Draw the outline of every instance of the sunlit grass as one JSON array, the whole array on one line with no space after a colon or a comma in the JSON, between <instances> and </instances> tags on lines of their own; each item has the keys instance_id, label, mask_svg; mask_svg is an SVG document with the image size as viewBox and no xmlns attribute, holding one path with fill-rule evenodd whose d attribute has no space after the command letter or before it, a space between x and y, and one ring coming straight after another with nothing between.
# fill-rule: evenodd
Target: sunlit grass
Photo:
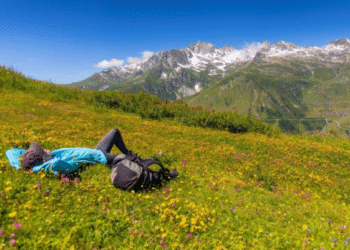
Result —
<instances>
[{"instance_id":1,"label":"sunlit grass","mask_svg":"<svg viewBox=\"0 0 350 250\"><path fill-rule=\"evenodd\" d=\"M0 93L0 248L5 249L251 249L347 249L350 235L348 227L349 217L349 176L350 144L345 139L312 135L285 135L278 139L255 133L237 134L206 128L188 127L174 121L160 121L142 120L138 115L100 108L98 110L82 100L54 102L48 95L12 90ZM145 158L149 158L161 150L170 163L164 167L178 169L179 176L162 187L151 192L134 193L116 189L111 183L109 166L103 164L89 165L75 177L62 178L49 173L26 173L11 167L5 155L5 151L12 148L27 148L32 141L38 142L45 148L52 150L67 147L81 147L94 148L98 142L112 128L119 129L128 148ZM112 153L117 154L122 153L114 146Z\"/></svg>"}]
</instances>

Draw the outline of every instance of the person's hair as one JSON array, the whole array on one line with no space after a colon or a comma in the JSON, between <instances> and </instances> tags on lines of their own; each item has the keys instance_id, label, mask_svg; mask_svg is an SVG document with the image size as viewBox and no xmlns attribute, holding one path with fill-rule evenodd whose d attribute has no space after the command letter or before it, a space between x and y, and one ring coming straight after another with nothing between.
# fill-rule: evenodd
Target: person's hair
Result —
<instances>
[{"instance_id":1,"label":"person's hair","mask_svg":"<svg viewBox=\"0 0 350 250\"><path fill-rule=\"evenodd\" d=\"M20 162L19 166L24 170L29 170L33 168L35 166L29 165L23 165L23 158L20 158Z\"/></svg>"},{"instance_id":2,"label":"person's hair","mask_svg":"<svg viewBox=\"0 0 350 250\"><path fill-rule=\"evenodd\" d=\"M34 166L41 165L43 162L43 149L40 144L36 143L37 142L32 142L31 146L26 151L21 154L20 161L20 166L22 166L24 170L33 168Z\"/></svg>"},{"instance_id":3,"label":"person's hair","mask_svg":"<svg viewBox=\"0 0 350 250\"><path fill-rule=\"evenodd\" d=\"M29 165L25 165L24 166L23 161L26 156L23 152L20 158L19 159L19 163L20 161L19 166L24 170L29 170L33 167Z\"/></svg>"}]
</instances>

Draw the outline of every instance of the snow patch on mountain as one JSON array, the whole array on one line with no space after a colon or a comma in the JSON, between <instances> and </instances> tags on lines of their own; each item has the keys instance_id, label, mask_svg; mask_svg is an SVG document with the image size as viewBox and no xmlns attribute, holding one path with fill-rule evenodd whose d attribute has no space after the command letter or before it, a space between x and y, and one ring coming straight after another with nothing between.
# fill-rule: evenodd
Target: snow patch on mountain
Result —
<instances>
[{"instance_id":1,"label":"snow patch on mountain","mask_svg":"<svg viewBox=\"0 0 350 250\"><path fill-rule=\"evenodd\" d=\"M198 72L205 70L208 64L212 64L220 70L225 71L225 67L229 64L241 62L245 62L253 59L256 54L259 50L265 46L265 44L261 44L259 43L250 45L242 50L237 50L232 47L226 46L218 50L214 45L208 43L198 42L196 44L192 44L187 48L183 48L179 51L187 52L192 55L188 60L190 63L187 65L177 63L181 68L190 68Z\"/></svg>"},{"instance_id":2,"label":"snow patch on mountain","mask_svg":"<svg viewBox=\"0 0 350 250\"><path fill-rule=\"evenodd\" d=\"M216 75L217 74L217 70L212 69L210 70L208 75Z\"/></svg>"},{"instance_id":3,"label":"snow patch on mountain","mask_svg":"<svg viewBox=\"0 0 350 250\"><path fill-rule=\"evenodd\" d=\"M190 68L198 72L206 68L207 64L212 64L220 69L224 71L225 67L229 64L240 62L246 62L252 60L258 52L264 54L268 57L294 56L299 57L315 57L322 53L327 55L331 53L349 53L350 47L350 39L346 38L335 40L322 47L297 46L297 45L283 41L271 45L268 41L262 43L253 43L240 50L237 50L233 47L227 45L220 49L216 48L216 46L212 44L200 41L185 48L179 49L180 52L185 52L189 63L177 63L182 68ZM123 66L111 68L112 74L125 73L134 73L135 71L143 69L143 64L146 64L149 60L158 61L154 58L160 57L162 51L155 54L150 54L142 60L129 60L129 64ZM333 56L330 60L337 60ZM108 70L103 71L107 72Z\"/></svg>"},{"instance_id":4,"label":"snow patch on mountain","mask_svg":"<svg viewBox=\"0 0 350 250\"><path fill-rule=\"evenodd\" d=\"M101 87L102 88L98 90L101 91L102 91L110 87L109 85L103 85L105 86Z\"/></svg>"},{"instance_id":5,"label":"snow patch on mountain","mask_svg":"<svg viewBox=\"0 0 350 250\"><path fill-rule=\"evenodd\" d=\"M278 57L289 56L302 58L310 60L310 59L327 60L335 62L343 62L343 58L338 57L347 54L349 54L350 50L350 44L349 39L339 39L328 44L322 47L315 46L315 47L304 46L300 47L294 44L283 41L277 43L270 46L269 43L266 43L266 48L259 53L264 54L269 58L274 57Z\"/></svg>"},{"instance_id":6,"label":"snow patch on mountain","mask_svg":"<svg viewBox=\"0 0 350 250\"><path fill-rule=\"evenodd\" d=\"M181 86L175 93L177 97L178 100L179 98L180 100L181 96L177 94L179 93L182 93L184 97L194 95L196 92L197 94L197 91L191 88L189 88L185 86Z\"/></svg>"},{"instance_id":7,"label":"snow patch on mountain","mask_svg":"<svg viewBox=\"0 0 350 250\"><path fill-rule=\"evenodd\" d=\"M182 68L190 68L190 66L184 65L178 63L179 67L176 67L175 70L176 72L180 72Z\"/></svg>"},{"instance_id":8,"label":"snow patch on mountain","mask_svg":"<svg viewBox=\"0 0 350 250\"><path fill-rule=\"evenodd\" d=\"M200 87L200 83L197 83L195 86L195 90L197 93L201 91L203 89L201 88Z\"/></svg>"},{"instance_id":9,"label":"snow patch on mountain","mask_svg":"<svg viewBox=\"0 0 350 250\"><path fill-rule=\"evenodd\" d=\"M98 74L100 75L107 80L108 80L103 74L103 73Z\"/></svg>"},{"instance_id":10,"label":"snow patch on mountain","mask_svg":"<svg viewBox=\"0 0 350 250\"><path fill-rule=\"evenodd\" d=\"M285 57L296 58L300 60L313 60L315 59L323 61L338 62L350 61L350 39L344 38L333 41L322 47L299 46L295 44L283 41L271 45L268 41L247 45L242 49L238 50L231 46L225 46L219 49L214 45L209 43L199 41L195 44L191 44L186 48L176 49L169 51L160 51L155 54L151 53L142 60L130 60L128 65L115 67L107 69L100 73L103 78L107 80L106 75L111 74L120 76L121 79L127 79L131 75L141 70L145 71L160 63L172 71L174 75L180 72L184 68L192 69L197 72L203 71L210 65L214 66L214 69L210 69L209 75L223 74L224 77L226 72L226 67L236 63L243 63L251 61L257 58L268 62L272 59L280 57ZM167 78L167 72L161 72L161 79Z\"/></svg>"}]
</instances>

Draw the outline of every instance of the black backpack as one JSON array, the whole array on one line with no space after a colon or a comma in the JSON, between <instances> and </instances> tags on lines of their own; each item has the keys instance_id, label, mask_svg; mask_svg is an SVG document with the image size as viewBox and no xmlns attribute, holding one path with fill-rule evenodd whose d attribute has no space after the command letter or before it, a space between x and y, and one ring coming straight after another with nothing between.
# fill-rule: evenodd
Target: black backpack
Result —
<instances>
[{"instance_id":1,"label":"black backpack","mask_svg":"<svg viewBox=\"0 0 350 250\"><path fill-rule=\"evenodd\" d=\"M142 189L149 189L153 187L157 187L161 186L162 180L168 180L172 177L169 169L163 167L161 163L153 158L145 159L140 158L137 154L129 155L121 154L115 157L111 165L111 179L114 186L123 190L132 191L130 190L138 191ZM147 167L153 164L157 164L163 168L159 171L155 171Z\"/></svg>"}]
</instances>

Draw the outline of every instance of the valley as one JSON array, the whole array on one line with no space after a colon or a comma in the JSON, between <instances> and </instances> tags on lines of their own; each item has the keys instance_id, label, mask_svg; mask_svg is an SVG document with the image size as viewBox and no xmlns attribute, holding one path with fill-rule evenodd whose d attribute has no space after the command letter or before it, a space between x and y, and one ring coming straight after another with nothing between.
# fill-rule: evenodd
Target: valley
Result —
<instances>
[{"instance_id":1,"label":"valley","mask_svg":"<svg viewBox=\"0 0 350 250\"><path fill-rule=\"evenodd\" d=\"M236 50L232 47L217 49L214 45L203 42L198 42L180 50L161 51L139 64L128 65L121 68L111 68L84 80L80 82L70 84L65 86L103 91L120 90L132 93L145 92L155 95L170 102L180 99L192 106L200 106L218 111L236 112L250 116L265 122L276 124L287 132L325 131L333 129L342 134L350 134L349 118L350 108L348 87L350 83L350 58L349 54L350 44L350 39L339 39L332 42L323 47L302 47L282 41L276 44L271 44L266 41L253 53L242 50Z\"/></svg>"}]
</instances>

